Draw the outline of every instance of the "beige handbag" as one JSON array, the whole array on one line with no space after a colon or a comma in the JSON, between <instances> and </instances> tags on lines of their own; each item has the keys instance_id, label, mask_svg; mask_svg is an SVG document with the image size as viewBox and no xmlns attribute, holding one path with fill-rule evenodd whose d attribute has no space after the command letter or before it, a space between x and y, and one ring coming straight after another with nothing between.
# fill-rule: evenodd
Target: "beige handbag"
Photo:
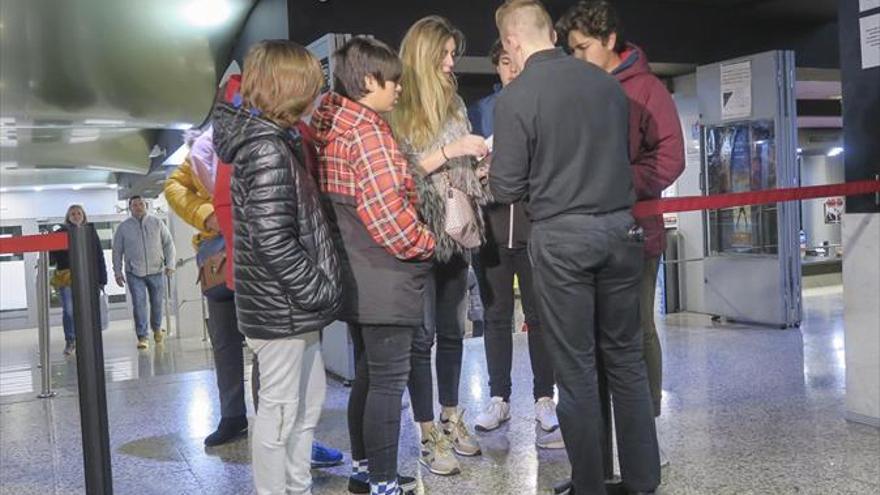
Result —
<instances>
[{"instance_id":1,"label":"beige handbag","mask_svg":"<svg viewBox=\"0 0 880 495\"><path fill-rule=\"evenodd\" d=\"M445 206L446 212L444 229L447 234L464 248L472 249L480 246L481 242L479 227L470 199L464 192L452 186L447 174L444 174L446 183Z\"/></svg>"}]
</instances>

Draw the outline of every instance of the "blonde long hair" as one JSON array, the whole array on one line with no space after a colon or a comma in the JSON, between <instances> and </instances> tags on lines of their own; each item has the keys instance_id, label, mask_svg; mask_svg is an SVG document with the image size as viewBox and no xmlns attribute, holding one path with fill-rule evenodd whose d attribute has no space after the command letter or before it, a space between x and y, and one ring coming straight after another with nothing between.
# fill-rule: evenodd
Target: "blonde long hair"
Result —
<instances>
[{"instance_id":1,"label":"blonde long hair","mask_svg":"<svg viewBox=\"0 0 880 495\"><path fill-rule=\"evenodd\" d=\"M420 149L427 147L438 134L447 119L460 117L453 104L457 95L457 83L453 75L443 73L441 67L446 42L451 38L455 41L457 54L463 53L464 45L464 35L446 19L439 16L427 16L415 22L408 30L401 44L400 55L403 65L402 75L400 81L402 89L398 102L390 118L392 127L397 138L407 141L411 146Z\"/></svg>"}]
</instances>

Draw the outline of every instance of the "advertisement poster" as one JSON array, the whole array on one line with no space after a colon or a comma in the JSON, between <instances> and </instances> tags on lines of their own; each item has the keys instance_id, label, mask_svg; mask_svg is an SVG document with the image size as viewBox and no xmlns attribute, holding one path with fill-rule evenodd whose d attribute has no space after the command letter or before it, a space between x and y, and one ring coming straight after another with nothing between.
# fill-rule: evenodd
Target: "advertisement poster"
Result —
<instances>
[{"instance_id":1,"label":"advertisement poster","mask_svg":"<svg viewBox=\"0 0 880 495\"><path fill-rule=\"evenodd\" d=\"M730 163L731 187L729 192L747 192L751 190L751 144L749 127L743 125L735 128L733 139ZM751 208L747 206L734 208L734 220L730 237L730 248L737 250L746 250L752 247L752 235Z\"/></svg>"},{"instance_id":2,"label":"advertisement poster","mask_svg":"<svg viewBox=\"0 0 880 495\"><path fill-rule=\"evenodd\" d=\"M704 141L705 151L707 190L709 195L742 192L757 191L776 187L776 167L774 123L771 119L749 122L740 122L706 128ZM776 229L773 223L775 205L748 206L709 211L708 217L711 243L710 250L715 252L753 253L771 252L776 243Z\"/></svg>"},{"instance_id":3,"label":"advertisement poster","mask_svg":"<svg viewBox=\"0 0 880 495\"><path fill-rule=\"evenodd\" d=\"M722 64L720 68L721 104L721 115L723 120L734 119L743 119L751 116L752 104L751 84L752 78L750 60L732 64Z\"/></svg>"},{"instance_id":4,"label":"advertisement poster","mask_svg":"<svg viewBox=\"0 0 880 495\"><path fill-rule=\"evenodd\" d=\"M838 197L830 197L825 199L824 204L824 218L826 224L836 224L840 223L844 212L844 197Z\"/></svg>"}]
</instances>

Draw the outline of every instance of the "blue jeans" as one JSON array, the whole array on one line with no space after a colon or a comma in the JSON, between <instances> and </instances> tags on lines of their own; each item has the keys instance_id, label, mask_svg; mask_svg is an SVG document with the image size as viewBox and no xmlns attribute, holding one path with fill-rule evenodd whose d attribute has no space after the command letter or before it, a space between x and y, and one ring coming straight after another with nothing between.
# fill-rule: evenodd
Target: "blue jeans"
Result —
<instances>
[{"instance_id":1,"label":"blue jeans","mask_svg":"<svg viewBox=\"0 0 880 495\"><path fill-rule=\"evenodd\" d=\"M153 331L158 331L161 327L164 292L164 275L160 273L139 277L130 272L126 272L126 279L132 299L133 315L135 323L135 328L138 338L144 338L148 336L147 329L147 315L146 311L147 299L147 293L149 294L150 314L150 326Z\"/></svg>"},{"instance_id":2,"label":"blue jeans","mask_svg":"<svg viewBox=\"0 0 880 495\"><path fill-rule=\"evenodd\" d=\"M58 291L62 306L62 320L65 338L65 342L70 342L75 341L76 336L75 333L73 307L72 291L70 286L66 287L60 287Z\"/></svg>"}]
</instances>

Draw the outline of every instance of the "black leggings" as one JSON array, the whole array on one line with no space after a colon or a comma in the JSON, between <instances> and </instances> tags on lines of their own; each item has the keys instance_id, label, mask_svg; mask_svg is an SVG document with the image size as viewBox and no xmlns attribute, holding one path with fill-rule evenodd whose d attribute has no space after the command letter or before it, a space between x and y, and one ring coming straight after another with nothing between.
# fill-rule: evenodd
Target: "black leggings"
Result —
<instances>
[{"instance_id":1,"label":"black leggings","mask_svg":"<svg viewBox=\"0 0 880 495\"><path fill-rule=\"evenodd\" d=\"M456 407L459 401L459 387L463 349L464 324L467 302L467 263L463 257L457 255L445 263L435 263L425 288L425 320L423 326L417 330L413 338L411 359L412 365L409 387L415 422L429 422L434 420L433 399L433 380L431 366L431 349L437 337L436 367L439 401L443 407Z\"/></svg>"},{"instance_id":2,"label":"black leggings","mask_svg":"<svg viewBox=\"0 0 880 495\"><path fill-rule=\"evenodd\" d=\"M355 378L352 384L348 406L348 421L352 460L368 459L371 483L397 480L397 464L402 395L410 372L410 352L415 327L387 326L349 325L353 342L356 362Z\"/></svg>"}]
</instances>

